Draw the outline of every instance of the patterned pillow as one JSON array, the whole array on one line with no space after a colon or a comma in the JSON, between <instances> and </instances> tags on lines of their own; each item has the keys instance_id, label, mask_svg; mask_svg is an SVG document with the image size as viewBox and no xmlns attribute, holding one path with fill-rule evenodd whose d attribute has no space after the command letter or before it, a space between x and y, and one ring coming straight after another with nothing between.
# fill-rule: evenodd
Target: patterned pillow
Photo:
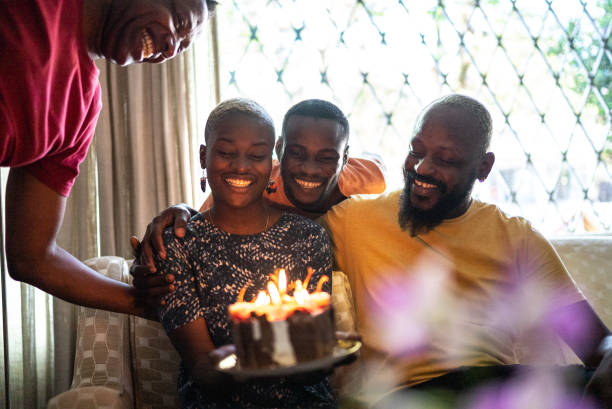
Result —
<instances>
[{"instance_id":1,"label":"patterned pillow","mask_svg":"<svg viewBox=\"0 0 612 409\"><path fill-rule=\"evenodd\" d=\"M128 328L127 316L102 310L80 307L78 314L78 322L74 369L74 374L70 390L52 399L49 403L49 408L111 407L132 407L132 376L130 368ZM101 274L119 281L127 282L129 278L127 263L123 258L119 257L108 256L86 260L84 263Z\"/></svg>"},{"instance_id":2,"label":"patterned pillow","mask_svg":"<svg viewBox=\"0 0 612 409\"><path fill-rule=\"evenodd\" d=\"M180 407L177 391L178 383L178 372L180 357L167 336L162 326L157 322L151 321L138 317L130 317L130 339L132 347L132 368L134 375L136 409L172 409Z\"/></svg>"}]
</instances>

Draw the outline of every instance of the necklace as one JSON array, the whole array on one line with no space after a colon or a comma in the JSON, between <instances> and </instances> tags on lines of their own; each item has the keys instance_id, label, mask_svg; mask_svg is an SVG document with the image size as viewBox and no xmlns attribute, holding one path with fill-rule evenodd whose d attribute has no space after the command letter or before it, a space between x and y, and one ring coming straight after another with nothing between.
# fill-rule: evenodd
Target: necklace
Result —
<instances>
[{"instance_id":1,"label":"necklace","mask_svg":"<svg viewBox=\"0 0 612 409\"><path fill-rule=\"evenodd\" d=\"M263 231L267 231L270 223L270 213L266 206L264 208L266 215L266 222L265 227ZM207 217L209 221L212 225L217 227L220 228L215 222L213 218L212 209L209 209L207 213Z\"/></svg>"}]
</instances>

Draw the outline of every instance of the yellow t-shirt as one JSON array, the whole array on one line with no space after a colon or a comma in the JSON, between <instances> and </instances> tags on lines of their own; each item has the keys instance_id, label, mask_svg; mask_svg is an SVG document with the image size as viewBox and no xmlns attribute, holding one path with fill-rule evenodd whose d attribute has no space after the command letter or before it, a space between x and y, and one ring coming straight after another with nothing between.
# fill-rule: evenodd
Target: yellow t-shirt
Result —
<instances>
[{"instance_id":1,"label":"yellow t-shirt","mask_svg":"<svg viewBox=\"0 0 612 409\"><path fill-rule=\"evenodd\" d=\"M377 358L378 370L387 370L393 385L413 385L441 375L459 366L481 366L519 363L514 343L518 336L519 327L529 323L524 302L534 303L541 307L549 303L568 305L583 299L550 243L523 218L509 217L494 205L473 201L467 212L459 217L447 220L426 234L412 237L398 225L399 197L401 192L395 191L374 199L356 196L335 206L320 219L332 237L335 252L336 268L345 272L351 285L356 312L357 328L364 340L363 359ZM376 369L369 367L367 377L375 376Z\"/></svg>"}]
</instances>

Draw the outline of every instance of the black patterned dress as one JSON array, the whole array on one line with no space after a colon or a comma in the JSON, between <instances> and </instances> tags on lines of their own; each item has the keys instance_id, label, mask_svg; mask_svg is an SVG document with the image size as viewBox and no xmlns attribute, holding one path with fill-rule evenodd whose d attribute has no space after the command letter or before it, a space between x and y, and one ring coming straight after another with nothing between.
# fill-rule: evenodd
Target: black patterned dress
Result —
<instances>
[{"instance_id":1,"label":"black patterned dress","mask_svg":"<svg viewBox=\"0 0 612 409\"><path fill-rule=\"evenodd\" d=\"M278 268L284 268L290 281L306 278L308 266L315 270L308 289L313 291L321 275L328 275L331 281L332 254L330 240L323 228L311 220L285 212L276 223L264 232L252 235L240 235L230 234L218 229L201 213L191 218L184 238L176 238L171 228L165 231L163 237L167 252L166 260L156 259L159 272L175 274L176 291L165 297L166 304L160 307L159 314L160 320L166 331L170 332L200 317L204 317L213 343L217 347L232 343L232 325L228 315L228 306L236 301L241 288L249 286L244 300L251 300L259 290L264 289L271 273ZM243 383L221 398L213 396L198 388L190 378L182 365L179 380L179 394L185 408L335 408L335 398L327 381L309 385L293 383L285 379L266 380ZM331 287L329 280L322 289L330 293Z\"/></svg>"}]
</instances>

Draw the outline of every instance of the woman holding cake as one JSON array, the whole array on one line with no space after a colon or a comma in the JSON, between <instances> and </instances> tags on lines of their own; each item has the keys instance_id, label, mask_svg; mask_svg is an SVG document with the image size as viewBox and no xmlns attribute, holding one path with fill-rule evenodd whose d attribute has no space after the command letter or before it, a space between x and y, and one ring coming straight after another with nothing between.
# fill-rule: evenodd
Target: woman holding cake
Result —
<instances>
[{"instance_id":1,"label":"woman holding cake","mask_svg":"<svg viewBox=\"0 0 612 409\"><path fill-rule=\"evenodd\" d=\"M244 99L233 99L221 103L210 114L205 127L205 145L200 148L201 166L206 169L214 205L207 211L196 215L190 220L184 238L177 238L170 229L164 232L164 243L167 250L165 259L156 258L158 271L176 276L176 291L166 295L158 316L182 359L178 390L185 408L335 408L335 399L327 381L307 385L294 383L282 378L266 381L250 381L219 391L218 387L206 388L196 383L203 368L210 368L208 354L216 348L232 343L232 323L228 315L228 307L237 301L242 288L246 288L245 300L253 299L258 290L265 288L271 274L278 268L285 268L288 281L306 280L308 268L312 268L312 276L308 282L312 290L323 275L331 276L332 253L329 238L320 226L305 218L268 207L262 197L270 178L275 133L272 119L258 103ZM329 280L323 285L323 290L329 292L331 288Z\"/></svg>"}]
</instances>

